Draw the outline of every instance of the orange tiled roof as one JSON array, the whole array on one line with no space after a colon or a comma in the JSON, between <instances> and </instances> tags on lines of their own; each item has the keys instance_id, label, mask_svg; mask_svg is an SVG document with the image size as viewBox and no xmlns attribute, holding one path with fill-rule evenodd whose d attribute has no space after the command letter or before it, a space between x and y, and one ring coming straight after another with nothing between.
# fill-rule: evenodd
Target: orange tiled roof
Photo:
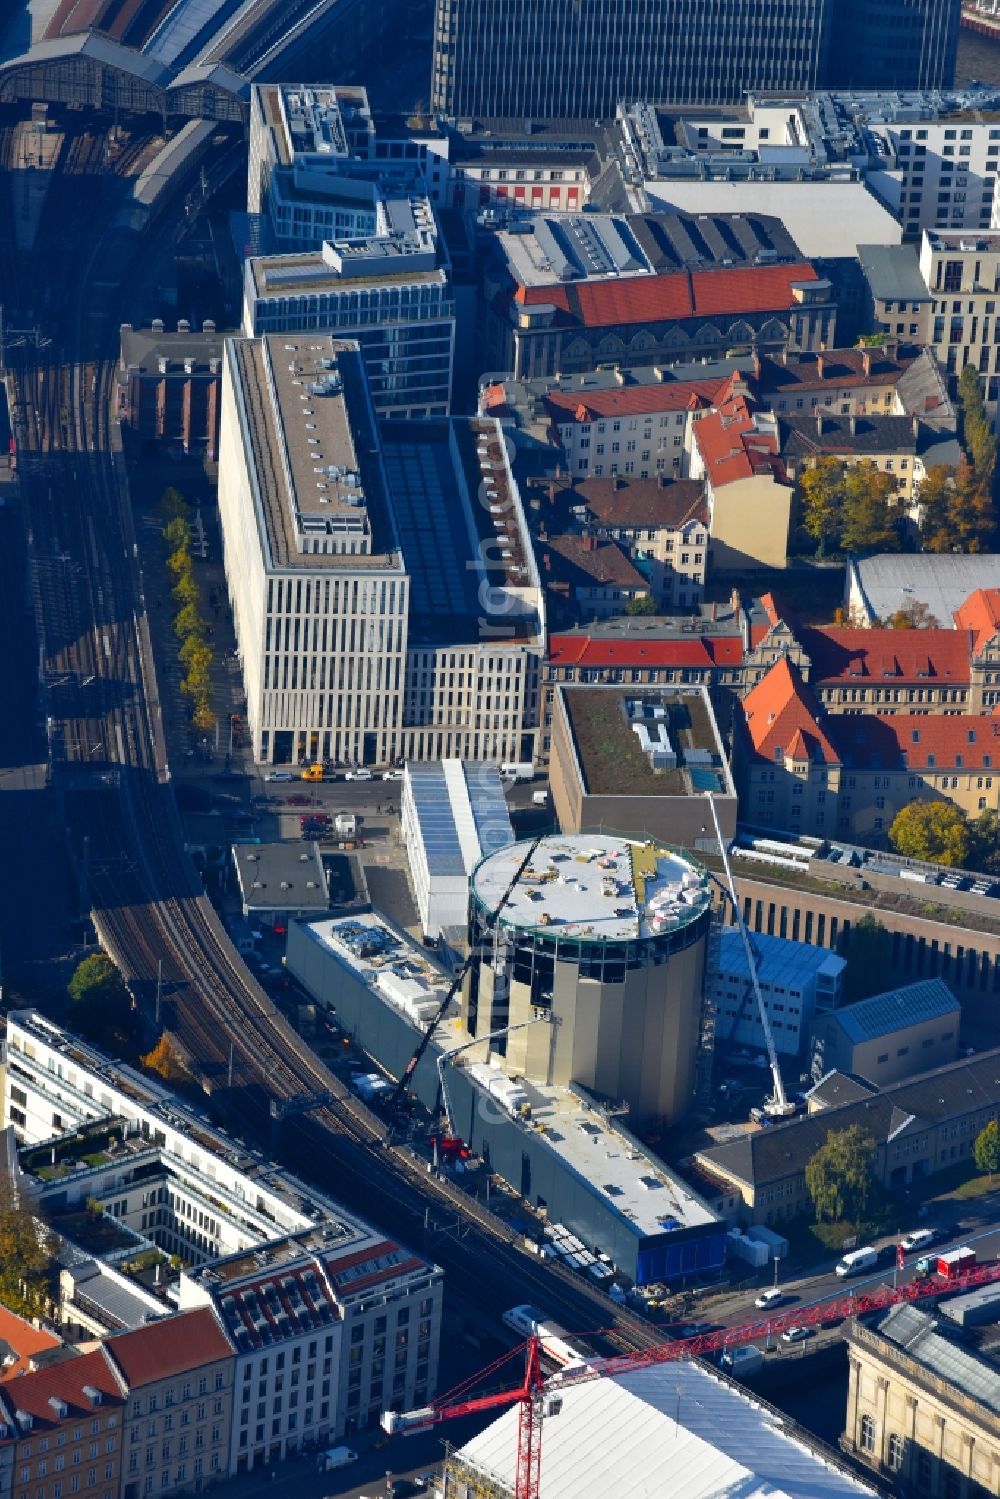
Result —
<instances>
[{"instance_id":1,"label":"orange tiled roof","mask_svg":"<svg viewBox=\"0 0 1000 1499\"><path fill-rule=\"evenodd\" d=\"M737 667L743 662L743 646L739 635L650 640L636 639L613 640L595 639L587 635L553 634L549 640L549 663L556 667L602 668L607 667L638 668L702 667L706 669L722 666Z\"/></svg>"},{"instance_id":2,"label":"orange tiled roof","mask_svg":"<svg viewBox=\"0 0 1000 1499\"><path fill-rule=\"evenodd\" d=\"M878 769L905 766L910 769L937 771L943 769L1000 770L1000 721L989 715L899 715L838 716L830 720L830 733L835 735L842 762L856 768Z\"/></svg>"},{"instance_id":3,"label":"orange tiled roof","mask_svg":"<svg viewBox=\"0 0 1000 1499\"><path fill-rule=\"evenodd\" d=\"M714 404L725 384L717 379L709 380L667 382L646 386L636 386L583 391L553 390L546 395L545 404L554 422L564 424L569 421L586 422L611 416L631 415L704 408Z\"/></svg>"},{"instance_id":4,"label":"orange tiled roof","mask_svg":"<svg viewBox=\"0 0 1000 1499\"><path fill-rule=\"evenodd\" d=\"M60 1347L61 1339L46 1331L38 1329L0 1304L0 1344L5 1344L17 1357L15 1361L5 1366L0 1365L0 1382L24 1374L29 1368L31 1358L35 1355Z\"/></svg>"},{"instance_id":5,"label":"orange tiled roof","mask_svg":"<svg viewBox=\"0 0 1000 1499\"><path fill-rule=\"evenodd\" d=\"M975 590L953 615L956 631L971 631L973 636L973 653L977 653L1000 629L1000 587Z\"/></svg>"},{"instance_id":6,"label":"orange tiled roof","mask_svg":"<svg viewBox=\"0 0 1000 1499\"><path fill-rule=\"evenodd\" d=\"M773 760L778 749L787 754L794 744L800 758L835 764L840 758L828 732L829 723L795 665L782 655L743 699L742 708L749 737L755 753L763 759Z\"/></svg>"},{"instance_id":7,"label":"orange tiled roof","mask_svg":"<svg viewBox=\"0 0 1000 1499\"><path fill-rule=\"evenodd\" d=\"M819 279L808 261L786 265L633 276L612 280L516 287L515 300L522 305L551 304L582 326L596 327L681 320L691 318L787 311L796 305L792 285Z\"/></svg>"},{"instance_id":8,"label":"orange tiled roof","mask_svg":"<svg viewBox=\"0 0 1000 1499\"><path fill-rule=\"evenodd\" d=\"M784 466L778 453L777 436L757 431L751 406L743 395L737 395L694 423L694 437L713 488L718 489L727 484L759 474L770 474L780 482L786 480Z\"/></svg>"}]
</instances>

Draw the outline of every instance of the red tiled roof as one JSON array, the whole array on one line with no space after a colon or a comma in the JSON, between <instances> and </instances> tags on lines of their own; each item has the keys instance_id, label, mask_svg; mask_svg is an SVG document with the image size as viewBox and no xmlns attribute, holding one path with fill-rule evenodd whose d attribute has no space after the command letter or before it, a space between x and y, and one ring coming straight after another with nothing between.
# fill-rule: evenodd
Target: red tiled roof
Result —
<instances>
[{"instance_id":1,"label":"red tiled roof","mask_svg":"<svg viewBox=\"0 0 1000 1499\"><path fill-rule=\"evenodd\" d=\"M830 721L826 719L798 669L786 656L781 656L744 698L742 708L750 741L757 755L766 760L773 760L778 749L788 754L794 746L800 758L836 764L839 756L828 733Z\"/></svg>"},{"instance_id":2,"label":"red tiled roof","mask_svg":"<svg viewBox=\"0 0 1000 1499\"><path fill-rule=\"evenodd\" d=\"M694 423L694 437L713 488L717 489L729 483L762 474L771 474L778 482L786 482L785 470L778 452L777 435L756 430L753 412L745 397L737 395Z\"/></svg>"},{"instance_id":3,"label":"red tiled roof","mask_svg":"<svg viewBox=\"0 0 1000 1499\"><path fill-rule=\"evenodd\" d=\"M586 422L610 416L634 415L691 409L693 400L695 408L712 406L725 384L716 378L709 380L681 381L587 391L553 390L546 395L545 404L554 422L565 424L569 421Z\"/></svg>"},{"instance_id":4,"label":"red tiled roof","mask_svg":"<svg viewBox=\"0 0 1000 1499\"><path fill-rule=\"evenodd\" d=\"M800 630L801 643L812 664L809 680L814 684L873 682L949 682L967 684L970 676L970 638L966 630L932 629L907 630L877 629L855 629L848 627L811 627Z\"/></svg>"},{"instance_id":5,"label":"red tiled roof","mask_svg":"<svg viewBox=\"0 0 1000 1499\"><path fill-rule=\"evenodd\" d=\"M641 668L698 667L707 669L720 666L737 667L743 663L743 648L740 636L691 637L665 640L634 639L616 640L594 639L587 635L553 635L549 639L549 663L556 667L575 667L597 669L608 667Z\"/></svg>"},{"instance_id":6,"label":"red tiled roof","mask_svg":"<svg viewBox=\"0 0 1000 1499\"><path fill-rule=\"evenodd\" d=\"M551 304L583 326L595 327L680 320L693 317L705 317L785 311L797 305L792 290L794 284L818 280L816 271L808 261L789 265L724 269L626 277L615 280L516 287L515 300L522 305Z\"/></svg>"},{"instance_id":7,"label":"red tiled roof","mask_svg":"<svg viewBox=\"0 0 1000 1499\"><path fill-rule=\"evenodd\" d=\"M973 632L973 653L977 653L1000 629L1000 587L975 590L953 615L956 630Z\"/></svg>"},{"instance_id":8,"label":"red tiled roof","mask_svg":"<svg viewBox=\"0 0 1000 1499\"><path fill-rule=\"evenodd\" d=\"M122 1372L130 1388L145 1385L208 1365L231 1356L233 1351L213 1311L206 1307L187 1311L129 1332L114 1335L106 1340L105 1347Z\"/></svg>"},{"instance_id":9,"label":"red tiled roof","mask_svg":"<svg viewBox=\"0 0 1000 1499\"><path fill-rule=\"evenodd\" d=\"M44 1431L58 1425L63 1420L78 1420L83 1413L91 1413L94 1408L83 1387L88 1386L100 1392L102 1404L119 1405L123 1403L123 1393L112 1366L100 1348L92 1352L59 1361L0 1385L0 1401L13 1411L18 1410L33 1417L33 1431ZM69 1408L66 1417L60 1417L50 1403L52 1399L63 1400Z\"/></svg>"},{"instance_id":10,"label":"red tiled roof","mask_svg":"<svg viewBox=\"0 0 1000 1499\"><path fill-rule=\"evenodd\" d=\"M28 1370L32 1356L61 1347L61 1339L51 1333L36 1328L0 1304L0 1345L5 1344L18 1358L7 1366L0 1365L0 1381L7 1380L21 1375Z\"/></svg>"},{"instance_id":11,"label":"red tiled roof","mask_svg":"<svg viewBox=\"0 0 1000 1499\"><path fill-rule=\"evenodd\" d=\"M828 721L844 762L856 768L889 768L905 764L907 768L932 771L959 768L966 770L1000 770L1000 719L985 715L899 715L836 716Z\"/></svg>"}]
</instances>

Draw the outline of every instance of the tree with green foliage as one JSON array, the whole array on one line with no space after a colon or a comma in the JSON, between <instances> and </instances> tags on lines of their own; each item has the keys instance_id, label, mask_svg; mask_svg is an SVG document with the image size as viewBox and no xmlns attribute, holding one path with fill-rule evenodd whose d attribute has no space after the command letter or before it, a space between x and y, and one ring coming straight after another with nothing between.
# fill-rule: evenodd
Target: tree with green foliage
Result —
<instances>
[{"instance_id":1,"label":"tree with green foliage","mask_svg":"<svg viewBox=\"0 0 1000 1499\"><path fill-rule=\"evenodd\" d=\"M991 875L1000 875L1000 812L993 810L986 810L971 822L969 827L970 835L969 868Z\"/></svg>"},{"instance_id":2,"label":"tree with green foliage","mask_svg":"<svg viewBox=\"0 0 1000 1499\"><path fill-rule=\"evenodd\" d=\"M824 457L801 471L797 483L797 502L803 528L817 545L817 552L821 557L829 550L835 549L839 543L842 497L842 466L832 457Z\"/></svg>"},{"instance_id":3,"label":"tree with green foliage","mask_svg":"<svg viewBox=\"0 0 1000 1499\"><path fill-rule=\"evenodd\" d=\"M195 636L203 639L205 632L205 625L196 603L188 602L181 606L174 620L173 626L175 634L182 640Z\"/></svg>"},{"instance_id":4,"label":"tree with green foliage","mask_svg":"<svg viewBox=\"0 0 1000 1499\"><path fill-rule=\"evenodd\" d=\"M201 599L201 592L192 572L188 571L179 574L171 590L172 596L179 609L190 603L197 609Z\"/></svg>"},{"instance_id":5,"label":"tree with green foliage","mask_svg":"<svg viewBox=\"0 0 1000 1499\"><path fill-rule=\"evenodd\" d=\"M980 1171L989 1173L991 1179L1000 1169L1000 1127L996 1119L990 1119L976 1137L973 1146L973 1153L975 1164Z\"/></svg>"},{"instance_id":6,"label":"tree with green foliage","mask_svg":"<svg viewBox=\"0 0 1000 1499\"><path fill-rule=\"evenodd\" d=\"M873 1206L877 1194L873 1166L876 1148L874 1138L856 1124L846 1130L829 1132L823 1145L819 1147L807 1163L805 1169L806 1186L818 1221L862 1223Z\"/></svg>"},{"instance_id":7,"label":"tree with green foliage","mask_svg":"<svg viewBox=\"0 0 1000 1499\"><path fill-rule=\"evenodd\" d=\"M881 470L873 462L865 461L848 467L843 475L840 530L840 546L844 552L859 553L898 550L900 542L896 511L898 488L893 475Z\"/></svg>"},{"instance_id":8,"label":"tree with green foliage","mask_svg":"<svg viewBox=\"0 0 1000 1499\"><path fill-rule=\"evenodd\" d=\"M843 952L846 965L844 976L844 999L853 1002L887 990L891 985L893 968L890 936L886 927L869 911L851 927Z\"/></svg>"},{"instance_id":9,"label":"tree with green foliage","mask_svg":"<svg viewBox=\"0 0 1000 1499\"><path fill-rule=\"evenodd\" d=\"M625 614L631 616L651 616L656 614L656 605L651 595L645 594L632 597L625 604Z\"/></svg>"},{"instance_id":10,"label":"tree with green foliage","mask_svg":"<svg viewBox=\"0 0 1000 1499\"><path fill-rule=\"evenodd\" d=\"M117 969L109 957L103 953L92 953L80 961L67 986L67 991L72 1002L71 1015L71 1028L98 1039L113 1030L127 1030L131 1023L131 997Z\"/></svg>"},{"instance_id":11,"label":"tree with green foliage","mask_svg":"<svg viewBox=\"0 0 1000 1499\"><path fill-rule=\"evenodd\" d=\"M953 867L966 867L972 842L967 818L959 807L945 800L917 800L904 807L896 814L889 831L889 841L892 848L903 856Z\"/></svg>"},{"instance_id":12,"label":"tree with green foliage","mask_svg":"<svg viewBox=\"0 0 1000 1499\"><path fill-rule=\"evenodd\" d=\"M190 552L192 535L190 525L184 516L175 516L165 523L163 534L164 540L172 553L183 552Z\"/></svg>"},{"instance_id":13,"label":"tree with green foliage","mask_svg":"<svg viewBox=\"0 0 1000 1499\"><path fill-rule=\"evenodd\" d=\"M160 504L160 509L166 523L178 518L187 518L188 505L183 495L173 486L168 486L161 495Z\"/></svg>"},{"instance_id":14,"label":"tree with green foliage","mask_svg":"<svg viewBox=\"0 0 1000 1499\"><path fill-rule=\"evenodd\" d=\"M0 1208L0 1304L17 1314L28 1319L44 1314L51 1298L54 1244L44 1227L25 1209L6 1202Z\"/></svg>"},{"instance_id":15,"label":"tree with green foliage","mask_svg":"<svg viewBox=\"0 0 1000 1499\"><path fill-rule=\"evenodd\" d=\"M989 550L993 542L996 524L992 495L993 460L987 473L981 474L964 459L956 471L953 492L953 501L949 516L949 524L953 538L953 549L963 553L979 553Z\"/></svg>"},{"instance_id":16,"label":"tree with green foliage","mask_svg":"<svg viewBox=\"0 0 1000 1499\"><path fill-rule=\"evenodd\" d=\"M980 375L973 365L965 365L957 382L963 442L977 477L991 485L997 455L997 442L982 393Z\"/></svg>"}]
</instances>

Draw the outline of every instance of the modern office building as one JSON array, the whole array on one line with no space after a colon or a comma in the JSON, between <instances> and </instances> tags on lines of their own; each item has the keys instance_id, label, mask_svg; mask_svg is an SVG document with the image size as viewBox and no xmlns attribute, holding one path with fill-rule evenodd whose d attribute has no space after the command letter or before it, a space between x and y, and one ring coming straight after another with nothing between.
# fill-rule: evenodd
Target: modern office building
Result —
<instances>
[{"instance_id":1,"label":"modern office building","mask_svg":"<svg viewBox=\"0 0 1000 1499\"><path fill-rule=\"evenodd\" d=\"M626 1102L635 1116L671 1121L682 1117L692 1103L702 1027L702 991L711 903L707 874L689 859L658 844L591 834L546 837L539 843L501 910L504 893L530 848L521 842L485 858L473 875L470 897L470 938L475 954L463 991L463 1020L470 1037L482 1037L506 1027L522 1026L497 1043L508 1072L555 1085L577 1083L607 1099Z\"/></svg>"},{"instance_id":2,"label":"modern office building","mask_svg":"<svg viewBox=\"0 0 1000 1499\"><path fill-rule=\"evenodd\" d=\"M816 1017L811 1036L813 1078L819 1079L832 1070L857 1075L879 1087L955 1061L958 1053L961 1007L944 980L936 978L899 987Z\"/></svg>"},{"instance_id":3,"label":"modern office building","mask_svg":"<svg viewBox=\"0 0 1000 1499\"><path fill-rule=\"evenodd\" d=\"M427 763L408 762L405 768L400 812L402 835L405 843L414 893L424 935L436 939L445 928L464 928L467 919L469 875L484 855L513 842L514 837L497 765L465 762L453 758Z\"/></svg>"},{"instance_id":4,"label":"modern office building","mask_svg":"<svg viewBox=\"0 0 1000 1499\"><path fill-rule=\"evenodd\" d=\"M758 980L776 1050L783 1055L798 1057L806 1043L815 1013L834 1010L842 994L845 959L821 948L773 936L753 935L751 941ZM720 935L716 956L706 978L706 992L716 1008L715 1035L717 1048L744 1047L760 1051L766 1042L741 934L736 927L727 927Z\"/></svg>"},{"instance_id":5,"label":"modern office building","mask_svg":"<svg viewBox=\"0 0 1000 1499\"><path fill-rule=\"evenodd\" d=\"M544 642L544 608L520 500L498 424L483 419L389 424L378 431L359 347L323 335L273 336L226 344L219 492L226 569L248 702L248 722L256 759L273 763L330 758L369 765L448 756L501 762L534 759L538 668Z\"/></svg>"},{"instance_id":6,"label":"modern office building","mask_svg":"<svg viewBox=\"0 0 1000 1499\"><path fill-rule=\"evenodd\" d=\"M504 0L437 0L431 101L433 109L450 116L553 117L612 117L621 101L721 104L740 103L748 91L804 91L819 87L880 88L940 88L952 83L958 34L958 0L895 0L885 5L832 4L827 0L776 0L763 26L759 8L750 0L716 0L696 5L687 0L657 0L641 7L609 6L601 0Z\"/></svg>"},{"instance_id":7,"label":"modern office building","mask_svg":"<svg viewBox=\"0 0 1000 1499\"><path fill-rule=\"evenodd\" d=\"M397 198L385 204L387 230L364 239L324 242L319 250L294 254L248 258L245 264L243 330L250 337L279 333L356 339L362 351L375 407L380 417L417 418L446 415L450 409L455 336L455 314L446 255L427 212L426 199Z\"/></svg>"}]
</instances>

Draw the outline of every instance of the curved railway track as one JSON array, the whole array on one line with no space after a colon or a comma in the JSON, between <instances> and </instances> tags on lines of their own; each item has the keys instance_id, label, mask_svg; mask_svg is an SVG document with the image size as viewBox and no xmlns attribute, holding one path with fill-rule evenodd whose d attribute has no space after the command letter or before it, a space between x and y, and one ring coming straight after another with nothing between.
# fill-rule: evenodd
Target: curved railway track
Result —
<instances>
[{"instance_id":1,"label":"curved railway track","mask_svg":"<svg viewBox=\"0 0 1000 1499\"><path fill-rule=\"evenodd\" d=\"M381 1122L352 1096L290 1027L238 957L188 858L164 760L132 519L111 419L117 326L144 268L144 246L107 233L93 240L75 285L49 267L49 285L63 328L63 349L22 361L14 372L18 448L44 657L54 777L98 934L143 1007L150 1006L160 978L172 1029L209 1092L221 1095L227 1117L258 1134L269 1128L272 1107L293 1106L280 1128L280 1153L298 1171L386 1230L421 1244L444 1267L450 1284L494 1308L530 1298L574 1329L592 1331L615 1351L641 1350L658 1341L654 1328L560 1265L530 1256L511 1229L448 1181L433 1178L408 1150L389 1146ZM126 250L115 302L98 321L90 307L94 267ZM60 169L75 176L105 161L104 135L66 143ZM0 168L9 163L10 142L0 129ZM8 244L0 261L0 276L14 271Z\"/></svg>"}]
</instances>

